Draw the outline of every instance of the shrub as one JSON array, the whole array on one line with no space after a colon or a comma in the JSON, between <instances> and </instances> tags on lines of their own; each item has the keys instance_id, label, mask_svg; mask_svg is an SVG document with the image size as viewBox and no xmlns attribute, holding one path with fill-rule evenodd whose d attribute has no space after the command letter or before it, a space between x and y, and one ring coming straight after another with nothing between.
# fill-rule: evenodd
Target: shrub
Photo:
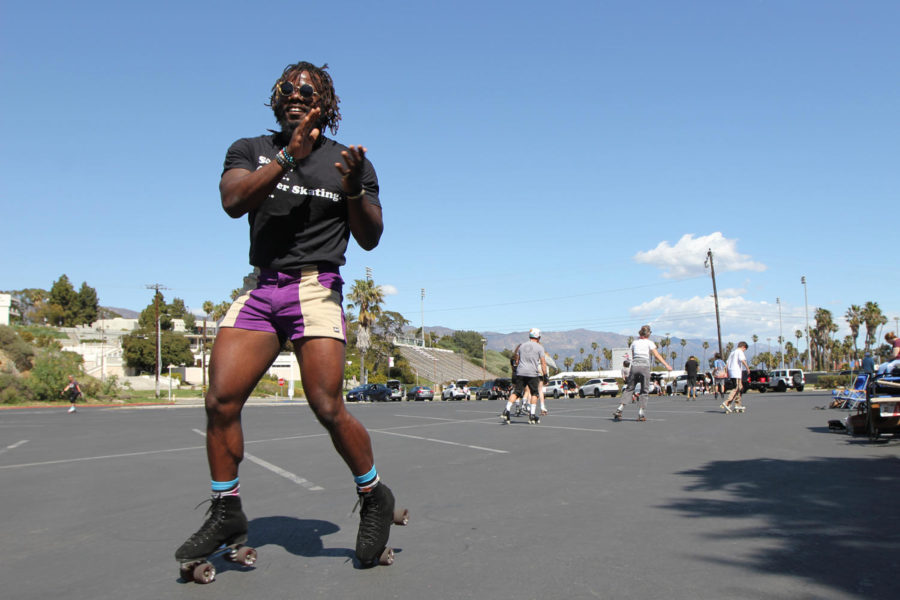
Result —
<instances>
[{"instance_id":1,"label":"shrub","mask_svg":"<svg viewBox=\"0 0 900 600\"><path fill-rule=\"evenodd\" d=\"M32 346L18 335L13 328L6 326L0 326L0 347L9 357L13 362L19 371L26 371L32 368L32 362L34 354L34 350Z\"/></svg>"},{"instance_id":2,"label":"shrub","mask_svg":"<svg viewBox=\"0 0 900 600\"><path fill-rule=\"evenodd\" d=\"M42 350L37 355L34 361L34 367L25 379L25 384L32 394L34 400L43 401L59 400L61 391L68 382L68 375L81 376L81 369L82 357L75 353L50 350Z\"/></svg>"},{"instance_id":3,"label":"shrub","mask_svg":"<svg viewBox=\"0 0 900 600\"><path fill-rule=\"evenodd\" d=\"M821 389L835 389L839 388L850 387L855 379L855 376L847 375L823 375L818 377L818 380L816 386Z\"/></svg>"},{"instance_id":4,"label":"shrub","mask_svg":"<svg viewBox=\"0 0 900 600\"><path fill-rule=\"evenodd\" d=\"M22 378L6 373L0 373L0 404L14 404L33 400L33 396L29 389L26 387Z\"/></svg>"}]
</instances>

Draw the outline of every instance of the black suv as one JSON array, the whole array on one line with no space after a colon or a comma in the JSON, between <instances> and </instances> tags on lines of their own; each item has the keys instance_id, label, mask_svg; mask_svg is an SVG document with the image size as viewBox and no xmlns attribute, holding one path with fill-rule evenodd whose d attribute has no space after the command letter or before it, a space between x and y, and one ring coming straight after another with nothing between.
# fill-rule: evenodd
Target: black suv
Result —
<instances>
[{"instance_id":1,"label":"black suv","mask_svg":"<svg viewBox=\"0 0 900 600\"><path fill-rule=\"evenodd\" d=\"M748 389L756 390L762 393L766 392L769 386L769 371L762 369L752 369L749 373L749 381L745 380L744 391Z\"/></svg>"}]
</instances>

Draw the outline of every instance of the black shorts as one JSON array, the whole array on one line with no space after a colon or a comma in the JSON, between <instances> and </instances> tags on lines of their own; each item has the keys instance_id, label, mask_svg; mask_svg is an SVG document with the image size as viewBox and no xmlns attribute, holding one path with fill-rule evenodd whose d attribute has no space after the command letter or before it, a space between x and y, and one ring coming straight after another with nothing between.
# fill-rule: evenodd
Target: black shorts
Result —
<instances>
[{"instance_id":1,"label":"black shorts","mask_svg":"<svg viewBox=\"0 0 900 600\"><path fill-rule=\"evenodd\" d=\"M539 383L542 377L536 376L523 376L517 375L514 379L514 392L519 398L523 397L526 385L536 399L539 392Z\"/></svg>"},{"instance_id":2,"label":"black shorts","mask_svg":"<svg viewBox=\"0 0 900 600\"><path fill-rule=\"evenodd\" d=\"M696 385L697 381L697 380L696 376L687 375L687 382L688 386L694 387Z\"/></svg>"}]
</instances>

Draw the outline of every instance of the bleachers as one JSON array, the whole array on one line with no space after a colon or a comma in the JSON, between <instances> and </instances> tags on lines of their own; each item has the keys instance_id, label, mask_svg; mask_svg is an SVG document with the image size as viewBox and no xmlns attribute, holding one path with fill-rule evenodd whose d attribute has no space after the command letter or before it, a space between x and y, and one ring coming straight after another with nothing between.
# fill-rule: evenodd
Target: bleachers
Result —
<instances>
[{"instance_id":1,"label":"bleachers","mask_svg":"<svg viewBox=\"0 0 900 600\"><path fill-rule=\"evenodd\" d=\"M497 378L499 376L488 371L483 371L481 367L473 364L460 354L448 350L398 344L397 346L404 358L408 361L414 372L418 372L419 377L439 383L445 383L459 379L477 380Z\"/></svg>"}]
</instances>

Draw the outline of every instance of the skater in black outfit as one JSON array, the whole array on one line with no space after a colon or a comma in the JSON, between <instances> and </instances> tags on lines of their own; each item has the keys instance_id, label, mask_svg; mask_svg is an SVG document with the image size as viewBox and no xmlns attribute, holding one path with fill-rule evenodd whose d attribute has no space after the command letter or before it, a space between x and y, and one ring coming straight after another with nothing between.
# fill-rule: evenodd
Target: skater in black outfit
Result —
<instances>
[{"instance_id":1,"label":"skater in black outfit","mask_svg":"<svg viewBox=\"0 0 900 600\"><path fill-rule=\"evenodd\" d=\"M341 116L331 76L322 68L303 62L287 66L272 88L270 104L281 131L257 137L240 139L229 148L219 186L223 210L233 218L248 216L250 228L250 263L260 270L257 287L236 300L222 321L210 361L210 387L205 399L207 419L207 455L211 474L212 503L206 523L175 552L182 565L209 556L218 546L243 544L247 536L247 520L242 510L238 470L244 451L241 410L253 388L269 368L287 339L292 340L307 401L354 477L360 504L360 524L355 553L363 567L388 561L387 534L395 513L393 492L378 478L371 442L365 427L345 409L341 391L345 361L346 327L342 306L342 281L339 272L351 234L365 251L376 247L384 230L377 177L363 146L344 146L324 136L325 127L336 133Z\"/></svg>"}]
</instances>

